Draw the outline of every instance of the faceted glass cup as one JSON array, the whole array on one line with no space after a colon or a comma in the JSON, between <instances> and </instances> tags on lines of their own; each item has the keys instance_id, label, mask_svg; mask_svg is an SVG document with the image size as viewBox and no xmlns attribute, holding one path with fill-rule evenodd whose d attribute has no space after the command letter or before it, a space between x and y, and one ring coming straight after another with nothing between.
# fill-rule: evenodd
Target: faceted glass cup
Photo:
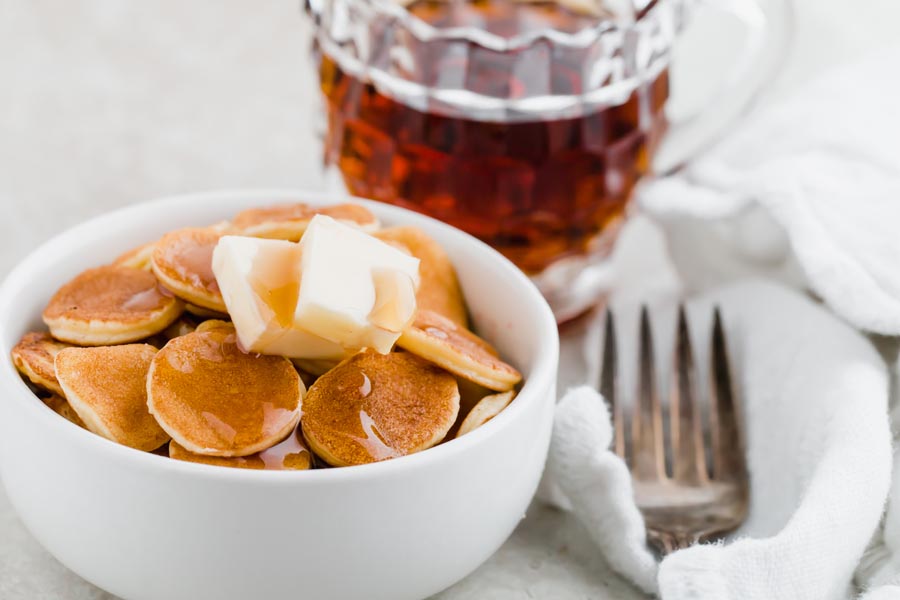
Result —
<instances>
[{"instance_id":1,"label":"faceted glass cup","mask_svg":"<svg viewBox=\"0 0 900 600\"><path fill-rule=\"evenodd\" d=\"M307 0L307 11L315 21L315 52L327 115L325 164L337 167L349 192L422 212L465 230L498 249L533 278L561 320L575 316L596 301L609 281L607 261L637 183L650 171L652 156L668 127L664 109L669 96L668 73L672 47L695 0L652 0L644 7L630 6L629 19L587 0Z\"/></svg>"}]
</instances>

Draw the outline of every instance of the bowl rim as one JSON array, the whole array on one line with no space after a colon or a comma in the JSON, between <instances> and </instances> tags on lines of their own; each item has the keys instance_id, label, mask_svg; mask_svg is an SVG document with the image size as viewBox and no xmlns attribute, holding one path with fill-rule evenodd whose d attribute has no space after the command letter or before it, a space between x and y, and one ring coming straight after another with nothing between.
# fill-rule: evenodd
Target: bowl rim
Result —
<instances>
[{"instance_id":1,"label":"bowl rim","mask_svg":"<svg viewBox=\"0 0 900 600\"><path fill-rule=\"evenodd\" d=\"M530 279L506 258L485 243L454 227L411 210L341 193L336 194L289 188L247 188L204 191L164 196L120 208L86 220L54 236L33 250L11 270L0 286L0 378L0 385L9 392L0 395L0 403L17 403L48 430L48 434L65 436L72 444L84 444L106 454L109 459L150 470L160 470L221 482L250 482L263 485L319 485L393 475L433 463L448 461L485 441L493 434L508 426L533 404L548 400L541 396L554 396L559 358L559 337L555 319L550 308ZM387 222L398 216L408 224L436 230L474 246L498 269L505 272L522 286L522 301L533 305L540 316L539 321L528 325L536 328L539 343L544 346L514 402L496 417L467 435L421 452L385 461L350 467L308 470L301 473L228 468L176 460L127 447L75 426L46 408L27 386L8 357L10 350L4 341L18 324L9 323L7 319L20 291L27 288L34 272L45 268L69 248L83 248L95 243L104 231L115 231L114 224L124 220L131 222L139 220L142 215L164 211L186 202L210 204L222 199L235 200L246 199L248 208L259 204L262 199L269 203L299 201L322 205L350 202L361 204Z\"/></svg>"}]
</instances>

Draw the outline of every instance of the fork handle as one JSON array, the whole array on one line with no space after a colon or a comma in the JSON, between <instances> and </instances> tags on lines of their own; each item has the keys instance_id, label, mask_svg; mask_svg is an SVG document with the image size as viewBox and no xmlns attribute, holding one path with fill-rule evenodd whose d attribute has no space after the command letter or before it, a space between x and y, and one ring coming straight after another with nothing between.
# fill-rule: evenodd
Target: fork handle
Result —
<instances>
[{"instance_id":1,"label":"fork handle","mask_svg":"<svg viewBox=\"0 0 900 600\"><path fill-rule=\"evenodd\" d=\"M656 549L661 556L665 556L674 552L691 546L697 543L699 539L697 534L689 532L669 532L648 530L647 536L647 540L650 545Z\"/></svg>"}]
</instances>

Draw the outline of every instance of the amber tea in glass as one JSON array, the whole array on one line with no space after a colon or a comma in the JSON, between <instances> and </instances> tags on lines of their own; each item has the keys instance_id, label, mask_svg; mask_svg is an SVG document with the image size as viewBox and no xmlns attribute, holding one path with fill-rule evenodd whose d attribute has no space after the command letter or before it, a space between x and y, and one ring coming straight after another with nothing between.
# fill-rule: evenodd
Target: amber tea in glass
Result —
<instances>
[{"instance_id":1,"label":"amber tea in glass","mask_svg":"<svg viewBox=\"0 0 900 600\"><path fill-rule=\"evenodd\" d=\"M678 0L652 0L634 13L635 22L625 28L599 2L535 0L331 0L308 2L317 25L316 42L321 88L327 109L326 163L337 166L350 193L417 210L463 229L496 248L533 277L558 312L575 312L597 296L591 285L578 280L607 257L637 181L648 171L651 155L667 124L663 110L668 94L668 49L681 17Z\"/></svg>"}]
</instances>

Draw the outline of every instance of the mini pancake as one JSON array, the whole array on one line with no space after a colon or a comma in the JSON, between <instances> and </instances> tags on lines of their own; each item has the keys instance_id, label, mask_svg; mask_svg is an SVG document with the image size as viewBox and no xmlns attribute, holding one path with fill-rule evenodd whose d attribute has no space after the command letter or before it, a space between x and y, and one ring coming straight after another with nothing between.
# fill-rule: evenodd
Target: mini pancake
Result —
<instances>
[{"instance_id":1,"label":"mini pancake","mask_svg":"<svg viewBox=\"0 0 900 600\"><path fill-rule=\"evenodd\" d=\"M194 333L171 340L154 358L148 379L148 407L160 425L181 446L191 453L222 457L247 456L271 447L283 439L296 427L300 417L300 407L305 388L291 362L284 357L247 354L239 349L234 328L228 324L203 323Z\"/></svg>"},{"instance_id":2,"label":"mini pancake","mask_svg":"<svg viewBox=\"0 0 900 600\"><path fill-rule=\"evenodd\" d=\"M297 372L307 389L317 380L320 375L314 374L307 371L303 369L299 366L293 361L292 362Z\"/></svg>"},{"instance_id":3,"label":"mini pancake","mask_svg":"<svg viewBox=\"0 0 900 600\"><path fill-rule=\"evenodd\" d=\"M186 312L181 317L160 333L145 340L145 342L161 349L170 341L175 338L184 336L196 330L205 321ZM215 321L216 323L229 324L223 321Z\"/></svg>"},{"instance_id":4,"label":"mini pancake","mask_svg":"<svg viewBox=\"0 0 900 600\"><path fill-rule=\"evenodd\" d=\"M193 332L196 328L198 323L195 319L188 315L183 315L181 317L160 333L143 341L159 349L163 348L170 340L187 334Z\"/></svg>"},{"instance_id":5,"label":"mini pancake","mask_svg":"<svg viewBox=\"0 0 900 600\"><path fill-rule=\"evenodd\" d=\"M455 438L463 422L471 411L485 396L491 395L495 392L461 377L456 377L460 395L460 409L455 423L448 433L444 440L445 442Z\"/></svg>"},{"instance_id":6,"label":"mini pancake","mask_svg":"<svg viewBox=\"0 0 900 600\"><path fill-rule=\"evenodd\" d=\"M43 318L55 339L83 346L101 346L132 342L146 338L162 331L178 318L183 312L183 304L160 287L156 278L151 272L125 267L112 265L87 270L65 285L53 297L43 313Z\"/></svg>"},{"instance_id":7,"label":"mini pancake","mask_svg":"<svg viewBox=\"0 0 900 600\"><path fill-rule=\"evenodd\" d=\"M226 467L263 470L307 470L312 468L312 455L305 445L298 430L294 430L285 440L266 450L244 457L218 457L193 454L172 440L169 445L169 457L178 460Z\"/></svg>"},{"instance_id":8,"label":"mini pancake","mask_svg":"<svg viewBox=\"0 0 900 600\"><path fill-rule=\"evenodd\" d=\"M112 264L118 266L126 267L145 270L150 270L150 264L152 255L156 246L156 242L151 242L128 251L119 256Z\"/></svg>"},{"instance_id":9,"label":"mini pancake","mask_svg":"<svg viewBox=\"0 0 900 600\"><path fill-rule=\"evenodd\" d=\"M449 319L461 327L468 327L468 319L465 303L455 269L449 257L442 247L422 230L411 226L385 228L372 235L407 250L411 255L420 260L420 285L416 294L417 305L420 310L431 310Z\"/></svg>"},{"instance_id":10,"label":"mini pancake","mask_svg":"<svg viewBox=\"0 0 900 600\"><path fill-rule=\"evenodd\" d=\"M205 319L211 319L226 320L230 318L228 314L195 305L189 303L185 305L185 311L193 316Z\"/></svg>"},{"instance_id":11,"label":"mini pancake","mask_svg":"<svg viewBox=\"0 0 900 600\"><path fill-rule=\"evenodd\" d=\"M62 396L55 394L43 400L44 403L55 412L61 416L79 427L86 428L85 424L72 407Z\"/></svg>"},{"instance_id":12,"label":"mini pancake","mask_svg":"<svg viewBox=\"0 0 900 600\"><path fill-rule=\"evenodd\" d=\"M233 325L229 322L221 320L214 319L210 319L202 322L196 327L195 331L199 332L203 332L208 331L219 328L233 328Z\"/></svg>"},{"instance_id":13,"label":"mini pancake","mask_svg":"<svg viewBox=\"0 0 900 600\"><path fill-rule=\"evenodd\" d=\"M220 313L228 313L212 268L212 254L223 233L213 228L190 228L175 231L165 235L158 242L152 256L151 263L152 269L162 284L174 294L189 304Z\"/></svg>"},{"instance_id":14,"label":"mini pancake","mask_svg":"<svg viewBox=\"0 0 900 600\"><path fill-rule=\"evenodd\" d=\"M59 342L47 333L32 332L26 334L11 351L11 357L17 370L36 386L59 395L64 395L56 376L54 363L56 355L62 350L71 345Z\"/></svg>"},{"instance_id":15,"label":"mini pancake","mask_svg":"<svg viewBox=\"0 0 900 600\"><path fill-rule=\"evenodd\" d=\"M369 463L411 454L432 447L443 439L455 420L459 409L459 394L455 378L441 369L409 353L396 351L385 355L369 350L354 355L318 379L310 389L304 402L302 421L303 434L315 454L332 466L345 466Z\"/></svg>"},{"instance_id":16,"label":"mini pancake","mask_svg":"<svg viewBox=\"0 0 900 600\"><path fill-rule=\"evenodd\" d=\"M486 396L472 409L463 421L455 437L458 438L476 429L489 421L496 416L506 408L514 398L514 392L511 391L502 393Z\"/></svg>"},{"instance_id":17,"label":"mini pancake","mask_svg":"<svg viewBox=\"0 0 900 600\"><path fill-rule=\"evenodd\" d=\"M337 220L354 225L368 232L376 231L379 227L379 221L368 209L356 204L342 204L320 207L314 207L304 203L296 203L249 209L238 214L232 221L232 228L246 236L286 240L295 242L300 240L312 218L318 214L330 216Z\"/></svg>"},{"instance_id":18,"label":"mini pancake","mask_svg":"<svg viewBox=\"0 0 900 600\"><path fill-rule=\"evenodd\" d=\"M420 310L413 325L402 334L398 341L399 346L461 377L495 391L509 391L523 378L517 370L500 359L496 350L487 342L466 329L458 327L454 322L432 311Z\"/></svg>"},{"instance_id":19,"label":"mini pancake","mask_svg":"<svg viewBox=\"0 0 900 600\"><path fill-rule=\"evenodd\" d=\"M146 344L129 345L92 348L70 348L62 350L56 357L56 370L58 379L70 404L89 430L108 439L139 450L150 451L158 448L170 439L147 410L147 375L152 361L157 352L156 348Z\"/></svg>"},{"instance_id":20,"label":"mini pancake","mask_svg":"<svg viewBox=\"0 0 900 600\"><path fill-rule=\"evenodd\" d=\"M209 229L215 231L224 235L235 231L231 222L232 221L224 220L216 223L207 227Z\"/></svg>"},{"instance_id":21,"label":"mini pancake","mask_svg":"<svg viewBox=\"0 0 900 600\"><path fill-rule=\"evenodd\" d=\"M315 377L321 376L337 366L342 361L336 361L324 359L303 359L293 358L291 360L295 367Z\"/></svg>"},{"instance_id":22,"label":"mini pancake","mask_svg":"<svg viewBox=\"0 0 900 600\"><path fill-rule=\"evenodd\" d=\"M198 321L188 316L184 315L181 317L160 333L166 341L192 333L198 326Z\"/></svg>"}]
</instances>

